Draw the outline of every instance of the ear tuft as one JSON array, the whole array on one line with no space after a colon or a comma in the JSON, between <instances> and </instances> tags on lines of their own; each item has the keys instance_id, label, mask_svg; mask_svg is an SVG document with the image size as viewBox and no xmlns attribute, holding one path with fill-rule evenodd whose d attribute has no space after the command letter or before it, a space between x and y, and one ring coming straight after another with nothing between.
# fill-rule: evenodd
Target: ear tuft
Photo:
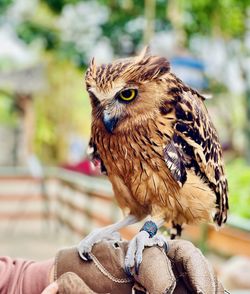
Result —
<instances>
[{"instance_id":1,"label":"ear tuft","mask_svg":"<svg viewBox=\"0 0 250 294\"><path fill-rule=\"evenodd\" d=\"M89 67L90 71L93 73L97 72L96 71L96 67L95 58L93 57L90 62Z\"/></svg>"},{"instance_id":2,"label":"ear tuft","mask_svg":"<svg viewBox=\"0 0 250 294\"><path fill-rule=\"evenodd\" d=\"M95 60L96 59L92 58L89 64L89 66L86 72L85 76L85 80L87 88L89 87L89 82L94 79L96 78L96 71L97 67L95 61Z\"/></svg>"},{"instance_id":3,"label":"ear tuft","mask_svg":"<svg viewBox=\"0 0 250 294\"><path fill-rule=\"evenodd\" d=\"M144 47L139 54L136 59L137 59L137 62L140 62L151 55L150 49L149 45L148 45Z\"/></svg>"}]
</instances>

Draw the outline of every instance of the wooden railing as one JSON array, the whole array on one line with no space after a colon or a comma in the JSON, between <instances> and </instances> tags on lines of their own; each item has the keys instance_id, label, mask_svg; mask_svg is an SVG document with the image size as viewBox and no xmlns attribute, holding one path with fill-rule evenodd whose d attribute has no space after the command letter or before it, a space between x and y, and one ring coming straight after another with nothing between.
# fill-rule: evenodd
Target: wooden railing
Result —
<instances>
[{"instance_id":1,"label":"wooden railing","mask_svg":"<svg viewBox=\"0 0 250 294\"><path fill-rule=\"evenodd\" d=\"M2 223L7 222L10 224L15 221L23 224L26 229L33 229L35 223L47 221L56 223L59 230L65 228L80 238L89 233L92 229L110 224L116 221L122 217L121 212L114 200L112 189L110 184L107 179L86 176L59 168L48 168L44 169L44 178L35 178L30 175L27 169L21 168L2 168L0 171L0 219ZM129 227L121 231L124 238L130 238L134 233L137 227Z\"/></svg>"},{"instance_id":2,"label":"wooden railing","mask_svg":"<svg viewBox=\"0 0 250 294\"><path fill-rule=\"evenodd\" d=\"M20 168L0 168L0 227L6 225L14 227L18 227L18 230L25 230L33 231L42 228L43 230L52 226L56 230L65 230L76 237L75 240L78 240L95 228L104 226L113 223L122 217L121 211L115 203L111 186L107 179L86 176L76 173L58 168L46 168L42 179L32 177L26 169ZM193 227L187 226L184 231L183 237L191 240L198 244L202 244L201 247L209 247L229 255L234 254L245 254L250 256L250 235L249 230L236 228L238 222L231 221L229 216L230 226L226 226L218 232L211 226L203 228L195 226ZM122 232L123 237L129 239L137 232L141 224L125 228Z\"/></svg>"}]
</instances>

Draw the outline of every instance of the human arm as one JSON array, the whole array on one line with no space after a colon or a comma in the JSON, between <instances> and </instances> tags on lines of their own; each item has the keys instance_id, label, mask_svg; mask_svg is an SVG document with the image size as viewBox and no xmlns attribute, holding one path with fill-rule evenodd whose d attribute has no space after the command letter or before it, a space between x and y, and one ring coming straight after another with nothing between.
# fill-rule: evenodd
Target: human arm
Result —
<instances>
[{"instance_id":1,"label":"human arm","mask_svg":"<svg viewBox=\"0 0 250 294\"><path fill-rule=\"evenodd\" d=\"M52 259L40 262L36 262L27 260L19 259L13 259L9 257L4 256L0 258L0 294L12 294L16 293L29 294L39 294L47 287L50 282L50 274L52 267L54 263L54 259Z\"/></svg>"}]
</instances>

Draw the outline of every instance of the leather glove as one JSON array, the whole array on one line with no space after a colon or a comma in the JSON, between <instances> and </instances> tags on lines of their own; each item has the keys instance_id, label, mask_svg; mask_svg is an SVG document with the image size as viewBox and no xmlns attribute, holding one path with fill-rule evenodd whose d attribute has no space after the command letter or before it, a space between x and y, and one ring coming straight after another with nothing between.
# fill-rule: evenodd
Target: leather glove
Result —
<instances>
[{"instance_id":1,"label":"leather glove","mask_svg":"<svg viewBox=\"0 0 250 294\"><path fill-rule=\"evenodd\" d=\"M83 262L79 256L76 248L74 247L62 250L57 254L55 265L55 280L58 280L60 294L95 294L99 293L122 294L131 294L134 287L136 293L141 293L160 294L166 293L173 294L187 294L191 293L210 294L224 293L224 289L218 280L211 266L201 252L192 243L182 240L168 240L169 247L167 255L162 248L156 247L146 248L143 253L143 259L138 276L132 268L133 278L127 277L124 271L124 261L128 245L126 241L102 241L94 246L91 255L93 260L90 262Z\"/></svg>"}]
</instances>

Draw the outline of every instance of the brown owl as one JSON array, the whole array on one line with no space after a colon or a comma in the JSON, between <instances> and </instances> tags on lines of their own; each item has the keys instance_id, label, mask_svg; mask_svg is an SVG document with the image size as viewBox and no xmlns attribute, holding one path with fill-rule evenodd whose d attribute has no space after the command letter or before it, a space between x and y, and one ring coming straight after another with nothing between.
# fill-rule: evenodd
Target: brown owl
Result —
<instances>
[{"instance_id":1,"label":"brown owl","mask_svg":"<svg viewBox=\"0 0 250 294\"><path fill-rule=\"evenodd\" d=\"M186 85L171 72L169 62L163 57L150 55L146 48L139 56L118 60L110 64L96 66L93 59L86 73L86 86L90 97L92 108L92 131L90 143L90 147L93 159L100 161L102 170L107 174L112 184L116 200L127 216L121 221L105 228L96 230L79 243L79 253L83 259L88 259L93 244L103 238L107 238L121 228L150 216L151 220L147 221L141 230L131 242L126 259L126 267L132 267L135 261L137 268L141 261L142 251L145 245L164 244L162 238L156 234L157 228L167 222L172 221L171 239L181 234L182 224L194 224L213 221L219 226L227 220L228 200L227 195L228 191L227 182L224 172L221 148L216 131L211 121L204 103L204 97Z\"/></svg>"}]
</instances>

